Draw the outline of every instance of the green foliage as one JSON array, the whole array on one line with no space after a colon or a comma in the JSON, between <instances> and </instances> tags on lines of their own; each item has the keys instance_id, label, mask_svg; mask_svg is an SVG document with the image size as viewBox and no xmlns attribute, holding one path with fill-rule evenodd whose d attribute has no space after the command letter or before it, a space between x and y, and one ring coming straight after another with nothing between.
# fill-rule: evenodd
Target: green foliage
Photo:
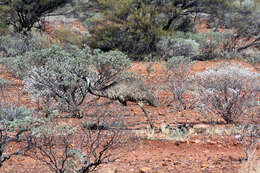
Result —
<instances>
[{"instance_id":1,"label":"green foliage","mask_svg":"<svg viewBox=\"0 0 260 173\"><path fill-rule=\"evenodd\" d=\"M33 121L34 123L34 118L30 115L32 115L32 111L28 110L24 107L17 107L13 105L10 106L4 109L1 105L0 112L0 124L1 129L5 127L8 127L8 130L27 129L31 124Z\"/></svg>"},{"instance_id":2,"label":"green foliage","mask_svg":"<svg viewBox=\"0 0 260 173\"><path fill-rule=\"evenodd\" d=\"M211 12L209 14L209 23L214 24L214 29L216 32L220 28L231 30L232 32L229 42L230 49L235 49L236 51L240 51L245 49L259 45L260 40L259 37L260 30L259 9L260 5L259 1L253 1L255 0L250 1L246 0L247 1L233 1L216 0L207 2L208 8Z\"/></svg>"},{"instance_id":3,"label":"green foliage","mask_svg":"<svg viewBox=\"0 0 260 173\"><path fill-rule=\"evenodd\" d=\"M144 1L140 1L140 3L134 0L123 0L119 1L112 2L108 1L99 1L104 9L102 13L104 17L96 20L95 22L97 27L93 27L91 32L91 37L89 42L91 46L95 48L99 48L106 51L109 50L118 49L126 53L136 59L138 58L138 55L148 54L152 51L155 51L155 44L161 35L165 35L166 33L159 24L160 23L156 20L157 12L156 7L150 5L146 5Z\"/></svg>"},{"instance_id":4,"label":"green foliage","mask_svg":"<svg viewBox=\"0 0 260 173\"><path fill-rule=\"evenodd\" d=\"M207 39L205 40L202 39L200 42L200 59L207 60L212 59L221 58L221 54L223 49L222 48L226 41L224 34L219 32L211 32L207 35Z\"/></svg>"},{"instance_id":5,"label":"green foliage","mask_svg":"<svg viewBox=\"0 0 260 173\"><path fill-rule=\"evenodd\" d=\"M8 29L7 25L5 23L1 22L1 18L0 20L0 36L3 35L5 35L7 33Z\"/></svg>"},{"instance_id":6,"label":"green foliage","mask_svg":"<svg viewBox=\"0 0 260 173\"><path fill-rule=\"evenodd\" d=\"M8 23L7 25L8 21L7 18L7 14L9 10L9 8L5 6L0 5L0 36L5 35L7 32L8 34ZM2 3L4 3L3 1Z\"/></svg>"},{"instance_id":7,"label":"green foliage","mask_svg":"<svg viewBox=\"0 0 260 173\"><path fill-rule=\"evenodd\" d=\"M82 47L83 43L83 40L80 39L79 36L78 36L71 31L70 29L66 28L64 29L59 29L54 31L54 34L57 39L63 43L68 44L74 45L80 47L78 48Z\"/></svg>"},{"instance_id":8,"label":"green foliage","mask_svg":"<svg viewBox=\"0 0 260 173\"><path fill-rule=\"evenodd\" d=\"M53 47L35 52L31 53L40 60L38 64L31 64L30 69L28 76L24 78L25 84L25 88L33 98L35 100L40 98L44 98L47 100L56 100L60 109L64 111L78 111L78 107L83 101L87 93L86 85L82 78L84 76L88 76L91 70L89 61L91 57L91 52L89 48L85 48L84 50L74 49L74 52L67 52L57 46L53 46Z\"/></svg>"},{"instance_id":9,"label":"green foliage","mask_svg":"<svg viewBox=\"0 0 260 173\"><path fill-rule=\"evenodd\" d=\"M105 0L98 0L99 4L100 2L101 7L103 7L111 10L106 10L102 13L104 13L104 16L108 16L110 19L110 17L114 18L115 17L119 19L124 20L126 19L130 12L129 7L133 6L134 0L111 0L109 1Z\"/></svg>"},{"instance_id":10,"label":"green foliage","mask_svg":"<svg viewBox=\"0 0 260 173\"><path fill-rule=\"evenodd\" d=\"M65 55L64 55L60 48L53 46L55 47L39 50L35 50L26 52L23 54L19 52L18 56L10 57L5 59L5 62L4 62L7 67L7 70L16 77L22 78L27 75L28 72L36 66L40 66L43 65L49 60L57 56L58 57L67 56Z\"/></svg>"},{"instance_id":11,"label":"green foliage","mask_svg":"<svg viewBox=\"0 0 260 173\"><path fill-rule=\"evenodd\" d=\"M255 53L257 54L250 55L245 58L247 62L251 63L253 65L259 65L260 63L260 53Z\"/></svg>"},{"instance_id":12,"label":"green foliage","mask_svg":"<svg viewBox=\"0 0 260 173\"><path fill-rule=\"evenodd\" d=\"M170 0L160 1L134 0L107 1L103 0L91 2L92 6L98 13L100 17L94 23L95 27L92 28L92 37L89 45L105 50L118 49L130 55L134 58L139 58L138 55L142 56L156 51L155 46L158 40L163 36L172 35L173 31L193 32L196 19L200 19L200 15L207 16L208 21L208 25L214 29L215 33L210 33L206 40L212 37L211 42L204 42L202 46L202 55L196 59L210 59L223 56L218 54L220 50L213 50L214 45L219 45L220 33L216 32L220 29L225 29L232 30L231 38L226 39L225 45L221 44L221 48L228 49L226 54L234 51L238 51L259 45L259 13L259 1L250 2L242 1L238 4L236 1L214 0L208 0L174 1ZM88 8L83 5L82 10ZM97 27L101 25L103 27Z\"/></svg>"},{"instance_id":13,"label":"green foliage","mask_svg":"<svg viewBox=\"0 0 260 173\"><path fill-rule=\"evenodd\" d=\"M104 77L110 78L116 75L126 69L130 67L131 63L131 62L125 54L119 51L112 51L106 52L104 53L99 50L95 50L94 53L93 64L97 70L99 74L103 76Z\"/></svg>"},{"instance_id":14,"label":"green foliage","mask_svg":"<svg viewBox=\"0 0 260 173\"><path fill-rule=\"evenodd\" d=\"M91 33L91 37L87 41L89 45L93 48L98 48L104 51L108 51L110 50L117 49L122 50L122 49L124 42L124 37L123 39L124 34L122 30L122 26L118 25L119 24L110 23L110 24L98 26L90 31Z\"/></svg>"},{"instance_id":15,"label":"green foliage","mask_svg":"<svg viewBox=\"0 0 260 173\"><path fill-rule=\"evenodd\" d=\"M158 52L162 57L162 59L166 60L173 56L174 56L193 57L199 54L199 47L200 45L195 41L190 39L186 39L175 37L177 36L173 36L171 37L163 37L156 45Z\"/></svg>"},{"instance_id":16,"label":"green foliage","mask_svg":"<svg viewBox=\"0 0 260 173\"><path fill-rule=\"evenodd\" d=\"M164 54L161 55L168 57L173 56L181 56L190 57L194 60L207 60L221 58L237 58L241 56L238 52L231 48L230 47L230 32L224 33L212 31L208 33L196 33L186 32L188 33L180 32L176 32L170 37L163 37L157 44L157 49ZM178 44L173 44L177 42Z\"/></svg>"},{"instance_id":17,"label":"green foliage","mask_svg":"<svg viewBox=\"0 0 260 173\"><path fill-rule=\"evenodd\" d=\"M5 14L4 19L5 23L12 25L16 31L21 33L22 32L26 33L31 30L31 29L34 25L36 23L41 21L41 17L47 14L52 12L59 7L63 6L69 2L68 0L39 0L29 1L13 0L11 1L5 1L1 6L2 9L5 9Z\"/></svg>"},{"instance_id":18,"label":"green foliage","mask_svg":"<svg viewBox=\"0 0 260 173\"><path fill-rule=\"evenodd\" d=\"M172 70L177 70L180 66L185 65L191 65L192 63L192 62L191 58L189 58L182 56L175 56L171 57L171 58L167 60L166 65L167 69Z\"/></svg>"}]
</instances>

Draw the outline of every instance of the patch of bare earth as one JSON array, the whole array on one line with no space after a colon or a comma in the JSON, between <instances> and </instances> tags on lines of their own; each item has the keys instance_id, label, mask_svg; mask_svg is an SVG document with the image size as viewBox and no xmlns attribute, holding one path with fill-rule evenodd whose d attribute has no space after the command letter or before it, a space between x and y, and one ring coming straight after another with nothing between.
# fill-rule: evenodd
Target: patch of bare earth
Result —
<instances>
[{"instance_id":1,"label":"patch of bare earth","mask_svg":"<svg viewBox=\"0 0 260 173\"><path fill-rule=\"evenodd\" d=\"M221 133L213 133L193 132L184 140L177 139L166 133L168 132L143 130L136 132L137 140L129 141L129 145L118 149L115 154L119 152L125 154L119 159L113 163L99 167L97 172L102 173L127 173L138 173L142 172L145 173L152 172L156 173L179 172L185 173L196 172L238 172L243 166L242 160L246 157L242 145L235 138L228 135L222 135L227 133ZM155 108L148 106L145 107L149 113L153 122L157 128L161 127L166 124L171 125L186 123L197 127L202 126L210 129L211 125L207 121L200 113L192 110L188 110L180 112L169 111L170 106L163 104ZM155 86L155 91L161 103L163 103L167 97L172 97L166 89L161 89L157 86L164 88L166 77L166 70L162 62L154 62L149 73L147 71L148 63L139 63L133 63L131 70L142 75L146 78L147 84L151 86ZM15 172L19 173L28 172L33 172L41 173L50 172L46 166L39 162L23 156L17 156L6 162L0 171L6 173ZM29 97L26 93L22 92L23 88L23 83L13 78L6 73L2 73L0 77L11 80L14 84L5 89L5 101L9 103L15 103L19 105L25 105L28 107L35 107L36 105L31 103ZM130 111L130 115L124 117L124 120L130 124L133 123L143 122L142 127L148 127L145 116L140 108L133 103L129 103L128 110ZM207 61L203 62L197 62L192 68L192 73L203 71L212 66L218 65L220 61ZM60 121L77 126L85 119L80 119L67 118ZM232 128L233 125L226 126L223 120L219 118L219 123L214 127L219 129ZM240 64L250 69L257 70L245 62L235 61L230 61L231 64ZM260 147L258 146L256 154L256 158L260 159ZM101 99L100 102L109 101L106 99ZM84 116L91 116L89 113ZM260 122L258 118L256 121Z\"/></svg>"}]
</instances>

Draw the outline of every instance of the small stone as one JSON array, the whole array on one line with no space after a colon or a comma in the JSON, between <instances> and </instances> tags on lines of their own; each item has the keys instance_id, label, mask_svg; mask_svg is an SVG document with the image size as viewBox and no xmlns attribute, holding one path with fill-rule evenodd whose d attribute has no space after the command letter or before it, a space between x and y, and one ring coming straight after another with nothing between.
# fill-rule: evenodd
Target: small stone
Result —
<instances>
[{"instance_id":1,"label":"small stone","mask_svg":"<svg viewBox=\"0 0 260 173\"><path fill-rule=\"evenodd\" d=\"M151 168L147 167L144 167L140 169L139 173L150 173L151 172Z\"/></svg>"},{"instance_id":2,"label":"small stone","mask_svg":"<svg viewBox=\"0 0 260 173\"><path fill-rule=\"evenodd\" d=\"M201 166L201 168L205 168L209 166L208 164L202 163Z\"/></svg>"},{"instance_id":3,"label":"small stone","mask_svg":"<svg viewBox=\"0 0 260 173\"><path fill-rule=\"evenodd\" d=\"M118 172L116 168L112 167L108 167L110 168L106 168L101 172L108 173L117 173Z\"/></svg>"},{"instance_id":4,"label":"small stone","mask_svg":"<svg viewBox=\"0 0 260 173\"><path fill-rule=\"evenodd\" d=\"M166 163L162 163L162 167L163 166L167 167L168 165Z\"/></svg>"}]
</instances>

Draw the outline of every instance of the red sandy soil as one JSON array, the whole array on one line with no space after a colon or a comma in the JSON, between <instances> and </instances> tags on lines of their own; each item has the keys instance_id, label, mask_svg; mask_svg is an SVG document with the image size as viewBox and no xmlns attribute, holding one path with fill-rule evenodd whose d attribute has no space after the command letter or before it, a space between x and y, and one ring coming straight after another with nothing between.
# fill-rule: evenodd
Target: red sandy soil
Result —
<instances>
[{"instance_id":1,"label":"red sandy soil","mask_svg":"<svg viewBox=\"0 0 260 173\"><path fill-rule=\"evenodd\" d=\"M125 153L120 159L113 163L102 166L96 171L100 173L142 173L146 173L151 172L156 173L181 172L179 173L202 172L222 173L231 172L237 172L244 167L242 160L246 157L242 146L236 139L229 136L208 136L198 135L193 136L189 139L181 142L180 141L164 139L154 139L152 140L140 138L136 141L129 141L129 145L119 149L119 152ZM168 106L162 104L156 108L148 106L146 108L149 112L152 120L157 128L164 124L168 124L189 123L200 124L207 121L204 117L197 112L193 111L185 111L176 113L168 111ZM43 173L52 172L40 162L21 156L17 156L4 163L4 165L0 170L0 172L7 173L23 173L27 172L34 173ZM23 90L23 85L22 81L13 78L3 70L0 77L15 82L12 86L5 89L5 101L8 103L14 103L20 105L26 105L28 108L37 106L31 102L30 98ZM147 84L151 86L160 85L165 85L166 75L166 70L162 62L154 62L152 66L152 70L149 75L146 69L149 63L133 63L131 70L146 77ZM125 117L125 121L130 123L139 122L145 122L145 117L140 109L136 105L131 103L128 107L130 115ZM203 62L197 62L192 68L192 73L206 70L206 69L219 63L219 61L207 61ZM166 96L170 97L167 91L156 89L155 92L158 96L161 104ZM77 126L83 119L69 118L61 121ZM241 61L230 61L231 64L240 64L254 71L256 69L249 64ZM259 145L256 154L256 158L260 159L260 148ZM220 126L225 126L223 120L220 119ZM258 165L260 164L260 160L258 160Z\"/></svg>"}]
</instances>

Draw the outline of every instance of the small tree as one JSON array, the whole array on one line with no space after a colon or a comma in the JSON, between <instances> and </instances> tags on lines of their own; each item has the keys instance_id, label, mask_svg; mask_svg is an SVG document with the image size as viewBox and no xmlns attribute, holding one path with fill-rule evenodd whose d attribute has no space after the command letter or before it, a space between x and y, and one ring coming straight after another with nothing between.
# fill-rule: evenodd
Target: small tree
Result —
<instances>
[{"instance_id":1,"label":"small tree","mask_svg":"<svg viewBox=\"0 0 260 173\"><path fill-rule=\"evenodd\" d=\"M195 74L193 77L197 84L197 98L199 99L200 109L203 114L212 121L214 115L219 115L224 119L226 123L233 123L241 117L246 115L250 115L251 111L255 112L255 108L254 104L259 101L257 97L259 93L259 78L260 74L249 70L243 67L239 66L234 66L223 64L217 67Z\"/></svg>"},{"instance_id":2,"label":"small tree","mask_svg":"<svg viewBox=\"0 0 260 173\"><path fill-rule=\"evenodd\" d=\"M260 131L259 126L258 126L255 124L248 124L244 126L243 127L240 136L240 141L244 148L245 153L246 155L246 159L249 164L254 158L255 153L257 149L259 138L260 140Z\"/></svg>"}]
</instances>

